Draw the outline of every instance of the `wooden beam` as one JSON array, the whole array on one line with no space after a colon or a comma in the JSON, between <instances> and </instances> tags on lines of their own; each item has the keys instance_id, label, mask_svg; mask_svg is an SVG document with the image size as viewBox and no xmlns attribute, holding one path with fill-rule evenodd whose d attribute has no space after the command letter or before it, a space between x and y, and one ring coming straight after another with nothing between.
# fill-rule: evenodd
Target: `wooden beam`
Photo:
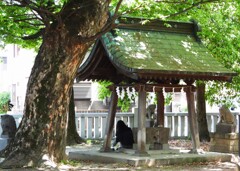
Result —
<instances>
[{"instance_id":1,"label":"wooden beam","mask_svg":"<svg viewBox=\"0 0 240 171\"><path fill-rule=\"evenodd\" d=\"M157 126L161 126L164 127L164 100L165 100L164 98L163 91L158 91L157 93L156 91L157 101Z\"/></svg>"},{"instance_id":2,"label":"wooden beam","mask_svg":"<svg viewBox=\"0 0 240 171\"><path fill-rule=\"evenodd\" d=\"M118 97L116 92L114 88L112 91L111 97L110 106L108 113L107 123L106 128L104 139L104 142L102 148L99 150L103 152L111 151L111 144L112 134L114 125L115 115L116 117L116 112Z\"/></svg>"},{"instance_id":3,"label":"wooden beam","mask_svg":"<svg viewBox=\"0 0 240 171\"><path fill-rule=\"evenodd\" d=\"M139 89L138 96L138 124L137 141L137 150L135 151L135 155L140 156L146 156L150 155L146 152L146 127L145 123L146 119L146 91L144 91L144 86L143 86Z\"/></svg>"},{"instance_id":4,"label":"wooden beam","mask_svg":"<svg viewBox=\"0 0 240 171\"><path fill-rule=\"evenodd\" d=\"M190 151L193 153L198 153L200 150L200 144L198 128L197 116L196 115L194 99L194 94L189 87L186 92L187 101L188 107L188 121L190 129L191 137L192 137L193 149Z\"/></svg>"}]
</instances>

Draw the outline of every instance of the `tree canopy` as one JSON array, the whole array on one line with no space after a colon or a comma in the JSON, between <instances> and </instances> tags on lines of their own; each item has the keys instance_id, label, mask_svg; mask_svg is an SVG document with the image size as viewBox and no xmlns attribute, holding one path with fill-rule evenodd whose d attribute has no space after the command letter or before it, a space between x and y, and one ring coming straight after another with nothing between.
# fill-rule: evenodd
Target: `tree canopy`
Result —
<instances>
[{"instance_id":1,"label":"tree canopy","mask_svg":"<svg viewBox=\"0 0 240 171\"><path fill-rule=\"evenodd\" d=\"M240 25L238 21L240 20L240 1L235 1L233 2L223 2L219 4L212 6L205 6L204 11L197 11L196 14L200 18L199 22L202 28L201 37L202 35L203 42L216 59L217 59L228 68L235 72L240 73L240 38L239 40L240 33L239 29ZM239 76L234 77L231 83L213 82L209 82L207 85L207 97L208 101L212 104L225 104L229 106L233 106L240 103L240 74Z\"/></svg>"}]
</instances>

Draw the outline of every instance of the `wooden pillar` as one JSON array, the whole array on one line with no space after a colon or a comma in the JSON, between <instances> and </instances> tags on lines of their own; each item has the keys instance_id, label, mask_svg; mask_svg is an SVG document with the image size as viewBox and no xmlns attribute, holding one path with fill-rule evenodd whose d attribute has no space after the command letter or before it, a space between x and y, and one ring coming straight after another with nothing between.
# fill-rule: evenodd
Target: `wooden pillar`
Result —
<instances>
[{"instance_id":1,"label":"wooden pillar","mask_svg":"<svg viewBox=\"0 0 240 171\"><path fill-rule=\"evenodd\" d=\"M162 89L161 90L161 91L156 92L157 100L157 126L161 126L164 127L164 99L165 101Z\"/></svg>"},{"instance_id":2,"label":"wooden pillar","mask_svg":"<svg viewBox=\"0 0 240 171\"><path fill-rule=\"evenodd\" d=\"M143 87L144 86L140 86L138 93L138 124L137 141L137 150L135 151L135 155L142 156L148 156L148 153L146 151L146 124L145 126L146 118L146 93Z\"/></svg>"},{"instance_id":3,"label":"wooden pillar","mask_svg":"<svg viewBox=\"0 0 240 171\"><path fill-rule=\"evenodd\" d=\"M118 98L117 94L115 90L115 87L112 91L110 105L108 113L108 115L106 129L104 138L104 142L102 148L99 150L103 152L111 151L111 145L112 135L114 124L114 122L116 114L116 110Z\"/></svg>"},{"instance_id":4,"label":"wooden pillar","mask_svg":"<svg viewBox=\"0 0 240 171\"><path fill-rule=\"evenodd\" d=\"M191 152L196 153L200 150L200 144L198 128L197 118L195 108L194 98L194 94L191 90L191 87L190 87L186 89L186 93L188 108L188 120L191 136L192 138L193 148Z\"/></svg>"}]
</instances>

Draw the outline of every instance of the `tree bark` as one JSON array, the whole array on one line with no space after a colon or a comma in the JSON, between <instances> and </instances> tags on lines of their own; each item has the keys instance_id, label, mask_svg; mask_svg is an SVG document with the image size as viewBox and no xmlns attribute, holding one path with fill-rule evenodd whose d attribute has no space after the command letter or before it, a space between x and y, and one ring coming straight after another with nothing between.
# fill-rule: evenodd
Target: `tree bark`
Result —
<instances>
[{"instance_id":1,"label":"tree bark","mask_svg":"<svg viewBox=\"0 0 240 171\"><path fill-rule=\"evenodd\" d=\"M69 116L68 122L67 137L67 145L71 145L78 144L85 142L87 142L82 138L80 137L78 133L76 128L75 115L75 111L74 107L75 109L74 100L74 92L72 87L71 93L72 92L71 94L69 108L68 116Z\"/></svg>"},{"instance_id":2,"label":"tree bark","mask_svg":"<svg viewBox=\"0 0 240 171\"><path fill-rule=\"evenodd\" d=\"M28 83L23 117L15 137L11 144L0 153L6 157L0 165L1 168L31 167L40 166L56 167L55 163L59 162L65 158L65 152L67 127L70 91L78 68L84 57L89 47L94 42L88 42L82 43L79 39L79 34L83 37L90 37L101 31L109 17L107 16L109 1L99 0L88 0L88 5L83 5L83 1L77 1L73 0L68 2L61 11L58 20L54 21L49 27L46 27L43 36L43 41L35 60Z\"/></svg>"},{"instance_id":3,"label":"tree bark","mask_svg":"<svg viewBox=\"0 0 240 171\"><path fill-rule=\"evenodd\" d=\"M209 134L207 121L206 114L206 109L205 92L205 83L201 82L198 82L197 85L197 93L196 91L197 97L197 105L196 103L197 109L197 114L199 129L199 133L200 141L210 141L210 137Z\"/></svg>"}]
</instances>

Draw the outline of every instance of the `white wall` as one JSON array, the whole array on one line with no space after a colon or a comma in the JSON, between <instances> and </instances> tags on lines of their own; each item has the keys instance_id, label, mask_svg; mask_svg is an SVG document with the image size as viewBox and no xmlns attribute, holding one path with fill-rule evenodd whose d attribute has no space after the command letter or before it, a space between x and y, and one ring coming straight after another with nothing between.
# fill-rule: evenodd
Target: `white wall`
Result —
<instances>
[{"instance_id":1,"label":"white wall","mask_svg":"<svg viewBox=\"0 0 240 171\"><path fill-rule=\"evenodd\" d=\"M25 98L26 89L28 80L33 64L36 53L32 50L20 48L18 46L14 45L8 45L2 50L0 50L0 56L4 56L7 57L7 70L2 72L2 70L0 75L2 80L0 86L0 91L7 91L11 93L11 101L14 105L13 111L23 110Z\"/></svg>"},{"instance_id":2,"label":"white wall","mask_svg":"<svg viewBox=\"0 0 240 171\"><path fill-rule=\"evenodd\" d=\"M10 79L8 75L8 69L9 57L10 59L13 55L13 46L11 45L7 45L4 49L0 49L0 57L7 57L7 64L1 63L0 64L0 92L7 91L9 91L9 79Z\"/></svg>"}]
</instances>

